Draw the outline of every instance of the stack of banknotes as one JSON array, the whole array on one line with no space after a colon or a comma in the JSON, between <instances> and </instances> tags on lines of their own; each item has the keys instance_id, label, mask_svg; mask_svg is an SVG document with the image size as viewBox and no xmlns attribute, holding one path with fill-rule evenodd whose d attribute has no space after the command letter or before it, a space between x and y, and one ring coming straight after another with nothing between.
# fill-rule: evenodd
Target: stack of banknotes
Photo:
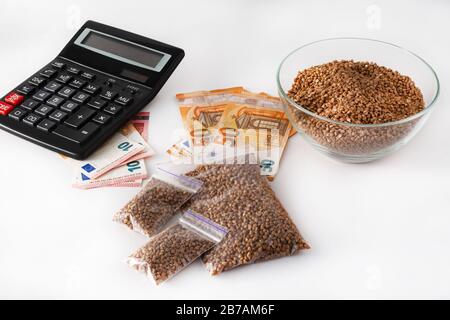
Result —
<instances>
[{"instance_id":1,"label":"stack of banknotes","mask_svg":"<svg viewBox=\"0 0 450 320\"><path fill-rule=\"evenodd\" d=\"M289 138L296 133L284 112L281 100L265 93L253 93L242 87L235 87L208 91L199 91L187 93L181 93L176 95L183 124L186 130L186 135L166 151L174 160L193 163L209 163L220 162L220 159L228 159L250 153L257 155L257 159L261 167L261 174L270 177L274 177L278 170L281 159Z\"/></svg>"},{"instance_id":2,"label":"stack of banknotes","mask_svg":"<svg viewBox=\"0 0 450 320\"><path fill-rule=\"evenodd\" d=\"M85 189L108 187L139 187L143 185L148 176L145 160L154 155L154 151L148 143L148 132L149 112L142 112L137 114L134 118L87 159L82 161L61 156L73 170L73 177L72 186L76 188Z\"/></svg>"}]
</instances>

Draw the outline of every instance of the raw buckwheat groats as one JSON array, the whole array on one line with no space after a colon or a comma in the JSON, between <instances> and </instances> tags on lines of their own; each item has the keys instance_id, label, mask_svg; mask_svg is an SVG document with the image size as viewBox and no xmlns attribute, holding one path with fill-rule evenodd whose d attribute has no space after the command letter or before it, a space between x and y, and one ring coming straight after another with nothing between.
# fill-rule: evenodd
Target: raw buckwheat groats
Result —
<instances>
[{"instance_id":1,"label":"raw buckwheat groats","mask_svg":"<svg viewBox=\"0 0 450 320\"><path fill-rule=\"evenodd\" d=\"M294 224L268 184L267 179L261 176L259 165L249 164L200 165L196 170L185 174L203 181L202 191L190 199L183 207L197 212L201 212L204 216L228 229L228 234L224 240L204 255L202 259L211 273L215 275L238 266L285 256L290 256L300 250L309 248L308 244L304 241Z\"/></svg>"},{"instance_id":2,"label":"raw buckwheat groats","mask_svg":"<svg viewBox=\"0 0 450 320\"><path fill-rule=\"evenodd\" d=\"M312 112L335 121L354 124L381 124L400 120L411 116L423 110L425 103L421 92L410 78L388 68L380 66L374 63L349 61L344 60L331 62L306 69L299 72L288 94L295 102ZM378 151L393 144L408 134L415 127L416 120L393 126L367 127L346 126L318 119L298 110L294 106L290 106L294 120L300 128L320 144L340 153L357 154Z\"/></svg>"},{"instance_id":3,"label":"raw buckwheat groats","mask_svg":"<svg viewBox=\"0 0 450 320\"><path fill-rule=\"evenodd\" d=\"M137 270L145 273L153 279L156 284L160 284L179 272L198 258L205 252L221 241L228 231L221 226L216 224L197 213L190 211L186 211L180 218L177 224L170 227L154 237L143 247L129 257L127 261L129 265Z\"/></svg>"},{"instance_id":4,"label":"raw buckwheat groats","mask_svg":"<svg viewBox=\"0 0 450 320\"><path fill-rule=\"evenodd\" d=\"M335 61L306 69L298 73L293 85L288 95L298 103L317 114L337 121L358 124L374 124L390 122L403 119L419 112L424 109L424 102L421 92L410 78L388 68L369 62L344 61Z\"/></svg>"},{"instance_id":5,"label":"raw buckwheat groats","mask_svg":"<svg viewBox=\"0 0 450 320\"><path fill-rule=\"evenodd\" d=\"M177 210L194 194L201 188L202 182L198 180L184 176L180 174L175 174L159 168L148 183L130 202L114 215L114 221L124 224L131 229L150 237L157 233L175 214Z\"/></svg>"}]
</instances>

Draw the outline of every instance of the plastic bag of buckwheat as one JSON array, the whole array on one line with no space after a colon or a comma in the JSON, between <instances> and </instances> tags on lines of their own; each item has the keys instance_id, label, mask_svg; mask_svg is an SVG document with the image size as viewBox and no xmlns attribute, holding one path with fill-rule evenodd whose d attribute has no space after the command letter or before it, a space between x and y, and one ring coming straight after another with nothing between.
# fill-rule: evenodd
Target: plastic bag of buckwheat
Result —
<instances>
[{"instance_id":1,"label":"plastic bag of buckwheat","mask_svg":"<svg viewBox=\"0 0 450 320\"><path fill-rule=\"evenodd\" d=\"M179 272L201 256L201 255L220 243L227 233L226 229L203 216L190 210L186 210L181 216L176 224L166 229L154 237L144 246L131 255L126 262L133 268L144 273L148 276L152 278L157 285L167 280Z\"/></svg>"},{"instance_id":2,"label":"plastic bag of buckwheat","mask_svg":"<svg viewBox=\"0 0 450 320\"><path fill-rule=\"evenodd\" d=\"M295 225L271 188L266 178L260 175L260 168L258 164L247 163L233 164L226 163L201 165L186 175L203 181L202 191L190 199L182 208L200 212L206 217L228 229L228 235L222 242L203 255L202 259L210 273L215 275L238 266L292 255L309 247Z\"/></svg>"},{"instance_id":3,"label":"plastic bag of buckwheat","mask_svg":"<svg viewBox=\"0 0 450 320\"><path fill-rule=\"evenodd\" d=\"M170 167L158 167L150 180L136 196L114 215L113 220L123 224L129 228L149 237L153 236L166 225L177 212L178 209L196 193L201 189L203 183L197 179L183 175L178 167L174 165Z\"/></svg>"}]
</instances>

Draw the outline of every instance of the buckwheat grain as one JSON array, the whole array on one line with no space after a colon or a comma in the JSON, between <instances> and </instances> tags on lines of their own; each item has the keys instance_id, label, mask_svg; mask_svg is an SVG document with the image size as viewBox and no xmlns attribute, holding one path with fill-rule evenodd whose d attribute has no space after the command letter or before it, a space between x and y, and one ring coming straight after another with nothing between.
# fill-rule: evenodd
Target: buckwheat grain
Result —
<instances>
[{"instance_id":1,"label":"buckwheat grain","mask_svg":"<svg viewBox=\"0 0 450 320\"><path fill-rule=\"evenodd\" d=\"M165 182L158 179L152 178L144 188L129 202L119 211L114 216L114 221L124 224L129 228L147 236L152 236L158 232L175 214L178 208L191 197L193 193Z\"/></svg>"},{"instance_id":2,"label":"buckwheat grain","mask_svg":"<svg viewBox=\"0 0 450 320\"><path fill-rule=\"evenodd\" d=\"M260 175L259 165L243 164L241 165L202 165L187 175L203 181L202 191L195 195L184 205L182 209L191 209L197 212L201 212L204 216L228 229L228 233L219 244L203 255L203 261L207 266L211 273L215 275L240 265L292 255L300 250L309 248L308 244L304 241L296 227L268 184L267 180Z\"/></svg>"},{"instance_id":3,"label":"buckwheat grain","mask_svg":"<svg viewBox=\"0 0 450 320\"><path fill-rule=\"evenodd\" d=\"M354 124L381 124L401 120L411 116L423 110L425 103L421 92L410 78L388 68L369 62L359 62L343 60L328 63L312 67L299 72L288 94L294 101L315 114L336 121ZM378 151L395 143L405 137L416 125L417 120L412 121L393 126L365 127L346 126L326 121L313 117L302 111L290 106L293 117L299 128L321 145L337 152L351 154L361 154Z\"/></svg>"},{"instance_id":4,"label":"buckwheat grain","mask_svg":"<svg viewBox=\"0 0 450 320\"><path fill-rule=\"evenodd\" d=\"M215 245L216 243L178 224L176 224L163 231L154 237L143 247L130 256L128 260L129 265L139 271L141 271L152 277L157 285L167 280L199 257L206 251Z\"/></svg>"}]
</instances>

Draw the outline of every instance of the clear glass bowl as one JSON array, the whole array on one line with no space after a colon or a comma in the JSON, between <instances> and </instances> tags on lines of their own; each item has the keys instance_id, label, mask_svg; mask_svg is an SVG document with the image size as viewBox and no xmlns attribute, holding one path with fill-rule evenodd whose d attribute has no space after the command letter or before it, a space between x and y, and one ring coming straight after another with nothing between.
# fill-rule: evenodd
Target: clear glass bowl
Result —
<instances>
[{"instance_id":1,"label":"clear glass bowl","mask_svg":"<svg viewBox=\"0 0 450 320\"><path fill-rule=\"evenodd\" d=\"M392 153L408 143L420 129L426 121L439 94L439 81L437 75L430 65L417 55L407 50L392 44L375 40L359 38L336 38L317 41L303 46L290 53L281 63L277 72L277 83L279 95L284 104L286 112L293 125L314 148L331 157L344 162L361 163L372 161ZM336 121L317 115L291 99L287 94L291 87L298 72L306 68L336 60L352 60L359 61L369 61L390 68L410 77L422 92L425 102L425 109L419 113L398 121L379 124L353 124Z\"/></svg>"}]
</instances>

